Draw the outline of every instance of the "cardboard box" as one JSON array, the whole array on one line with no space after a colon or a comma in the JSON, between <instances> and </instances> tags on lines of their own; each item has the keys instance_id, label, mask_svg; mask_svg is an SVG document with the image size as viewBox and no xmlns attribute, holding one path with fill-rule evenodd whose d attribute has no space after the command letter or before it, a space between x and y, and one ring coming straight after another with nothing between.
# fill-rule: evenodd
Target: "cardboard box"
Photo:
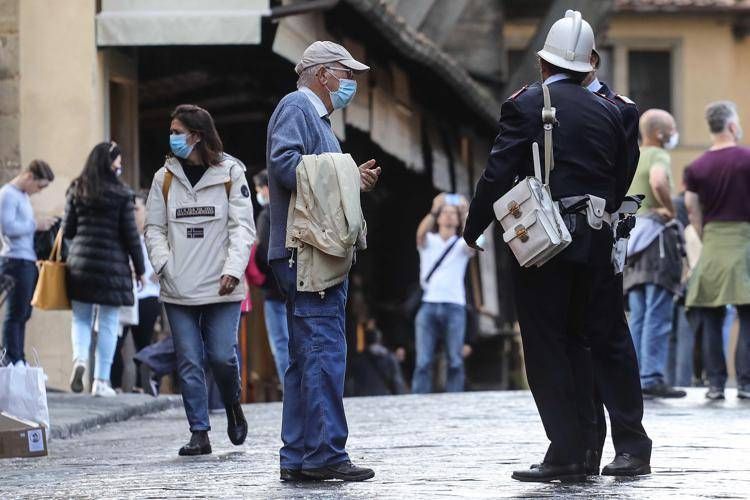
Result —
<instances>
[{"instance_id":1,"label":"cardboard box","mask_svg":"<svg viewBox=\"0 0 750 500\"><path fill-rule=\"evenodd\" d=\"M0 412L0 458L25 457L37 457L48 455L47 444L46 429L41 425L15 417L4 412Z\"/></svg>"}]
</instances>

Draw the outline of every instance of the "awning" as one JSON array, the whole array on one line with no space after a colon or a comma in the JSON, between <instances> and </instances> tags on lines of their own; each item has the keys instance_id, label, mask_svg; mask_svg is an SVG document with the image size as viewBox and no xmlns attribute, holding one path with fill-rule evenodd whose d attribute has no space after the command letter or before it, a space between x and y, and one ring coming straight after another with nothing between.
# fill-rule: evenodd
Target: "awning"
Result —
<instances>
[{"instance_id":1,"label":"awning","mask_svg":"<svg viewBox=\"0 0 750 500\"><path fill-rule=\"evenodd\" d=\"M101 12L96 15L97 46L197 45L253 45L261 42L261 18L270 15L269 0L212 0L208 2L204 0L102 0Z\"/></svg>"}]
</instances>

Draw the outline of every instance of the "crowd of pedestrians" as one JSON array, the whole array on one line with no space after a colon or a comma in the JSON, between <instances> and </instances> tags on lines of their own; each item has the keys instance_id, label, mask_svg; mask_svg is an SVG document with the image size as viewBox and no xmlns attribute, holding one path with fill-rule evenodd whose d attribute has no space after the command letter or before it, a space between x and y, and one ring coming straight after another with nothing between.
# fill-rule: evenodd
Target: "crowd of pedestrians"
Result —
<instances>
[{"instance_id":1,"label":"crowd of pedestrians","mask_svg":"<svg viewBox=\"0 0 750 500\"><path fill-rule=\"evenodd\" d=\"M70 389L82 393L87 371L93 372L92 395L112 398L123 385L123 346L129 334L138 352L167 356L160 373L175 372L191 435L179 455L211 454L209 409L214 388L227 415L227 432L233 445L243 444L249 429L242 410L238 332L242 313L250 311L248 285L262 288L265 325L283 395L281 479L294 482L315 479L365 480L375 472L352 464L345 448L348 434L343 395L403 394L409 390L400 355L391 352L374 320L368 324L347 376L346 312L349 273L357 251L366 249L367 229L358 197L376 187L381 171L375 159L356 165L332 132L329 115L352 102L359 78L370 69L338 44L317 41L307 49L296 68L298 89L282 99L269 122L266 167L252 178L252 191L243 162L226 153L210 113L195 105L179 105L169 118L167 160L155 175L148 196L135 193L120 180L124 159L116 142L102 142L91 150L81 173L68 188L60 231L66 242L67 293L71 303L73 362ZM569 212L564 213L574 241L564 255L539 268L514 267L512 285L517 295L528 379L552 444L544 462L513 476L520 480L576 479L598 470L607 425L603 423L604 406L609 410L618 458L607 467L612 475L635 475L649 472L651 442L641 426L643 397L685 397L681 386L706 380L709 400L725 398L728 318L735 312L740 321L735 354L738 398L750 398L750 151L739 145L742 131L736 105L727 101L711 103L705 112L713 146L684 170L684 193L676 197L671 151L680 141L675 120L666 110L649 109L638 118L634 103L617 96L595 78L599 62L589 25L573 12L557 23L577 25L575 60L565 62L546 47L540 54L545 85L522 89L504 104L501 130L472 204L460 194L439 193L415 231L420 283L412 296L416 363L410 387L413 393L433 393L439 347L446 353L445 391L456 392L466 389L464 359L468 357L466 273L471 259L482 249L482 233L493 218L492 205L529 168L530 142L546 132L523 128L550 98L576 104L581 114L568 115L570 125L587 116L608 133L586 142L574 126L556 129L558 164L551 192ZM53 230L55 218L35 218L29 198L55 180L50 166L37 159L0 190L1 272L9 284L3 334L6 362L25 364L24 332L37 279L34 233ZM615 214L626 194L641 200L627 247L627 266L623 275L611 269L612 234L604 235L591 213ZM154 346L154 328L164 309L173 336ZM598 184L581 179L598 179L597 161L617 172ZM519 226L505 240L528 237L527 228ZM136 387L146 392L153 381L137 376ZM625 385L637 387L627 397L614 393ZM572 168L584 169L580 176L565 177ZM583 442L569 441L570 434L587 436ZM584 201L561 195L586 193ZM253 194L261 210L253 214ZM95 331L94 361L89 360ZM601 341L587 346L587 336ZM626 324L623 301L630 309Z\"/></svg>"}]
</instances>

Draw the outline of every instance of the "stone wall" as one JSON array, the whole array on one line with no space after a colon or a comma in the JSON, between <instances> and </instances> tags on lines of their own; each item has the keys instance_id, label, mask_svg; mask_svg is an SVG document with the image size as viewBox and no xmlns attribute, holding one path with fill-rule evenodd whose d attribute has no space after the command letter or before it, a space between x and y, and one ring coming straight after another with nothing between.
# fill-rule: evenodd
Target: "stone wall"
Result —
<instances>
[{"instance_id":1,"label":"stone wall","mask_svg":"<svg viewBox=\"0 0 750 500\"><path fill-rule=\"evenodd\" d=\"M0 0L0 185L4 184L17 173L20 167L20 150L19 75L19 35L18 31L19 23L19 0Z\"/></svg>"}]
</instances>

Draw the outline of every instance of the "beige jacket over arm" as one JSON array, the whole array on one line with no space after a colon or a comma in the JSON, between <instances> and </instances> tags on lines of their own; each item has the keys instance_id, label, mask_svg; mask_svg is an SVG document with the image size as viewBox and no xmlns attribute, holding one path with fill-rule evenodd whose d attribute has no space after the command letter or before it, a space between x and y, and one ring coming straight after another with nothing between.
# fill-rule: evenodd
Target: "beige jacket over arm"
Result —
<instances>
[{"instance_id":1,"label":"beige jacket over arm","mask_svg":"<svg viewBox=\"0 0 750 500\"><path fill-rule=\"evenodd\" d=\"M296 180L297 188L290 201L287 224L286 247L296 249L297 259L297 290L304 292L321 292L344 281L348 274L354 259L355 248L366 249L366 225L360 203L360 176L358 167L349 154L327 153L319 155L304 155L296 170Z\"/></svg>"}]
</instances>

